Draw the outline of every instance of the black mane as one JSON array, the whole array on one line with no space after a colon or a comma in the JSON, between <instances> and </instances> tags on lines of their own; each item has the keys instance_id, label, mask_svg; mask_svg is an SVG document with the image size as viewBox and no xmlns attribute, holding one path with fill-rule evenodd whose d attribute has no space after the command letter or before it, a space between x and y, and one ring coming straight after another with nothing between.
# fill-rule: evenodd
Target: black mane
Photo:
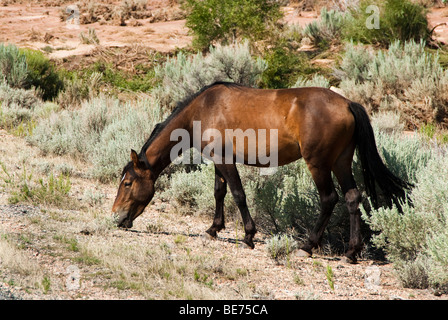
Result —
<instances>
[{"instance_id":1,"label":"black mane","mask_svg":"<svg viewBox=\"0 0 448 320\"><path fill-rule=\"evenodd\" d=\"M239 87L240 85L235 83L229 82L216 82L212 84L205 86L197 92L189 96L182 100L177 103L175 108L171 114L162 122L156 124L150 136L142 148L139 155L139 159L143 161L149 166L146 156L146 152L147 150L154 140L172 119L173 119L186 107L196 98L205 91L214 86L219 85L223 85L227 87L235 87L235 86Z\"/></svg>"}]
</instances>

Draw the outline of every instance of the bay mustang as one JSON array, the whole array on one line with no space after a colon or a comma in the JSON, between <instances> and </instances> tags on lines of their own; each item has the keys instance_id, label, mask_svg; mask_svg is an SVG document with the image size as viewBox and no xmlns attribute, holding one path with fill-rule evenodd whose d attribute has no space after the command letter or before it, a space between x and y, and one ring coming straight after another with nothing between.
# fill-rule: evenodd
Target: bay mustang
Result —
<instances>
[{"instance_id":1,"label":"bay mustang","mask_svg":"<svg viewBox=\"0 0 448 320\"><path fill-rule=\"evenodd\" d=\"M213 83L182 102L164 122L157 125L139 153L131 150L131 161L124 167L118 191L112 210L118 217L118 227L131 228L133 222L144 210L155 194L154 183L161 173L172 161L172 149L178 142L171 139L173 131L179 129L186 130L191 138L190 144L201 152L211 141L193 141L193 123L199 121L201 125L201 138L204 131L211 128L224 136L226 130L271 130L276 130L277 139L271 147L272 140L266 138L264 142L267 150L276 150L275 158L279 166L304 158L319 192L321 204L320 214L308 240L301 249L301 254L310 256L313 249L318 246L338 198L331 174L333 172L343 192L350 217L350 240L346 256L348 261L354 263L362 247L360 224L361 216L359 208L361 197L352 173L352 162L356 147L362 164L364 181L366 191L374 206L378 206L376 184L390 207L394 203L399 207L411 185L397 177L385 166L378 152L370 120L363 106L325 88L255 89L231 83ZM244 243L254 249L253 239L256 232L256 227L247 207L245 193L235 164L237 159L246 164L261 167L270 165L254 160L249 151L254 149L247 144L233 144L233 164L226 161L215 161L215 183L214 192L216 207L213 223L205 233L213 238L225 227L223 207L228 185L242 216L245 232ZM226 144L214 144L213 155L225 154Z\"/></svg>"}]
</instances>

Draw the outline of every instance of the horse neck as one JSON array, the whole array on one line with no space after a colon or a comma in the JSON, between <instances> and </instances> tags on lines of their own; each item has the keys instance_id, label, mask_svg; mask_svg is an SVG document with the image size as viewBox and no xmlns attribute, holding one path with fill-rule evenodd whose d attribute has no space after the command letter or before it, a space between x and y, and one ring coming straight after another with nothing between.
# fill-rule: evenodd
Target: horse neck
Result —
<instances>
[{"instance_id":1,"label":"horse neck","mask_svg":"<svg viewBox=\"0 0 448 320\"><path fill-rule=\"evenodd\" d=\"M172 161L170 154L173 146L180 142L176 140L171 142L171 133L176 129L182 129L187 130L191 137L192 126L191 125L192 121L188 121L189 117L184 114L179 114L171 120L165 126L153 141L147 149L145 153L154 175L158 177L160 174Z\"/></svg>"}]
</instances>

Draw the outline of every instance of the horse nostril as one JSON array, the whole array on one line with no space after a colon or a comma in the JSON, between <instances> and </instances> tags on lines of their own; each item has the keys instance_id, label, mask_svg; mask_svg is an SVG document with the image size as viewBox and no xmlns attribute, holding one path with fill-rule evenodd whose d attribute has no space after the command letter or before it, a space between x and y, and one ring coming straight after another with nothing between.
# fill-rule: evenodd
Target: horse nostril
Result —
<instances>
[{"instance_id":1,"label":"horse nostril","mask_svg":"<svg viewBox=\"0 0 448 320\"><path fill-rule=\"evenodd\" d=\"M124 219L124 220L118 223L118 227L127 229L128 228L132 228L133 224L132 221L127 218Z\"/></svg>"}]
</instances>

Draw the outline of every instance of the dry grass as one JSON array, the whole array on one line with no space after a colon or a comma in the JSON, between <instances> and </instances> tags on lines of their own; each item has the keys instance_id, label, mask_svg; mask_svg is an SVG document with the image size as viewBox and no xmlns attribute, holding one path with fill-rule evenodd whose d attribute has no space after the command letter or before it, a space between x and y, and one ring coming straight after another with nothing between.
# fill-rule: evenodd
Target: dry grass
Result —
<instances>
[{"instance_id":1,"label":"dry grass","mask_svg":"<svg viewBox=\"0 0 448 320\"><path fill-rule=\"evenodd\" d=\"M119 291L118 296L123 298L128 295L148 299L232 299L235 293L232 289L219 286L218 283L237 280L248 275L243 266L238 269L230 256L213 253L217 248L213 245L207 248L195 247L187 236L180 234L174 234L162 240L152 234L143 232L135 233L118 230L113 227L108 213L101 210L74 211L47 209L46 215L31 218L26 216L22 221L27 225L31 226L26 233L7 230L0 230L0 263L8 281L26 288L31 291L47 292L49 299L52 293L61 292L65 295L64 284L51 265L46 265L30 256L30 251L47 252L58 260L66 261L62 268L74 265L81 269L81 281L94 281L96 288L85 289L84 294L96 295ZM240 290L241 297L248 299L254 294L251 289ZM44 287L45 280L50 283L49 287Z\"/></svg>"},{"instance_id":2,"label":"dry grass","mask_svg":"<svg viewBox=\"0 0 448 320\"><path fill-rule=\"evenodd\" d=\"M134 232L116 229L110 209L115 193L115 185L103 184L81 177L85 164L69 160L63 169L59 162L64 160L60 157L42 157L35 148L27 147L22 139L10 136L6 142L3 135L0 153L3 168L0 182L0 218L2 222L0 230L0 279L15 286L19 286L33 295L41 296L45 299L87 297L96 299L111 298L182 299L230 299L235 297L235 291L229 286L222 287L221 283L234 282L249 275L244 266L236 264L228 252L219 252L221 245L217 242L204 245L196 236L205 225L191 229L185 234L184 223L178 224L178 216L162 215L155 220L141 219ZM33 172L32 181L47 177L49 172L54 172L60 168L71 173L72 189L63 202L37 202L21 199L16 205L19 209L14 211L8 201L17 189L7 179L21 179L23 167L15 165L26 157L23 150L28 150L27 155L34 159L26 163L29 172ZM68 290L66 286L67 270L71 265L80 269L81 289L74 292ZM239 292L239 297L250 298L254 291L243 285ZM7 149L18 154L16 159L2 157ZM243 254L242 248L234 249L230 254ZM166 226L172 226L176 229L167 230ZM23 205L31 205L32 213L28 208ZM159 225L158 231L154 229L153 225Z\"/></svg>"},{"instance_id":3,"label":"dry grass","mask_svg":"<svg viewBox=\"0 0 448 320\"><path fill-rule=\"evenodd\" d=\"M7 268L12 273L19 276L14 278L14 283L21 286L32 287L42 279L45 271L36 263L30 260L25 252L17 247L13 240L9 240L5 230L0 229L0 264L3 268Z\"/></svg>"}]
</instances>

